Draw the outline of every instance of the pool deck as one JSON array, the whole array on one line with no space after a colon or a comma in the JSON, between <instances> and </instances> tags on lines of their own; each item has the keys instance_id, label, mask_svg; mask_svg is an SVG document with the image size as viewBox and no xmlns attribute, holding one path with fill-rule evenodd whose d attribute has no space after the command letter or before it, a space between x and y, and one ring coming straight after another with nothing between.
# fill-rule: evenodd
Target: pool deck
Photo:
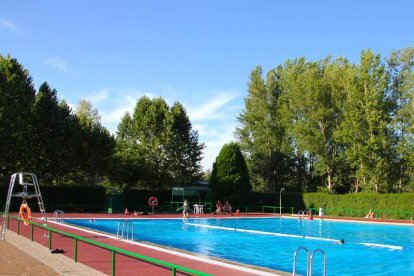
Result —
<instances>
[{"instance_id":1,"label":"pool deck","mask_svg":"<svg viewBox=\"0 0 414 276\"><path fill-rule=\"evenodd\" d=\"M57 229L84 237L139 254L168 262L214 275L235 275L239 276L256 275L292 275L288 273L263 268L250 266L215 258L209 258L193 253L141 242L137 241L133 242L119 239L113 236L72 227L64 224L52 223L53 214L47 214L49 225ZM78 261L84 264L108 275L111 275L111 261L112 255L110 251L80 242L78 244ZM171 275L171 270L167 268L162 267L117 254L116 257L116 275ZM65 213L65 218L105 218L124 219L181 218L181 214L173 214L135 215L112 214ZM73 239L55 233L52 236L52 249L64 249L63 255L73 259L74 255L74 243ZM237 216L202 214L192 214L189 218L216 218L220 217L225 218L250 217L274 217L279 215L264 213L250 213ZM406 224L411 224L412 221L355 218L333 217L325 217L326 220L346 220L355 221ZM44 235L44 230L34 227L34 242L38 243L48 248L48 240ZM20 235L24 236L30 239L30 227L20 224ZM10 230L16 232L18 223L14 220L10 220ZM39 222L40 214L33 214L34 221ZM177 275L187 275L178 272ZM296 217L294 216L286 215L286 217ZM320 219L317 215L314 219Z\"/></svg>"}]
</instances>

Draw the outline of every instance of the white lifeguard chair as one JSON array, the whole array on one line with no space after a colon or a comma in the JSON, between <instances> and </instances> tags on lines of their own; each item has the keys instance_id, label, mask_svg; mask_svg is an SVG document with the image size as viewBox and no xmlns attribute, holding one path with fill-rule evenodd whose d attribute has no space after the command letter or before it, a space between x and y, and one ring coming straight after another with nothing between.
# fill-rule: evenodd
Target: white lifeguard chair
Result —
<instances>
[{"instance_id":1,"label":"white lifeguard chair","mask_svg":"<svg viewBox=\"0 0 414 276\"><path fill-rule=\"evenodd\" d=\"M8 192L4 213L4 219L2 228L1 233L1 239L4 239L7 228L7 223L9 215L10 202L12 197L18 197L22 198L24 202L29 199L33 198L37 198L39 209L41 213L44 226L47 226L47 221L45 209L38 181L36 175L32 173L25 173L19 172L21 173L16 173L11 176ZM16 182L23 188L23 192L14 193L13 195L13 190Z\"/></svg>"}]
</instances>

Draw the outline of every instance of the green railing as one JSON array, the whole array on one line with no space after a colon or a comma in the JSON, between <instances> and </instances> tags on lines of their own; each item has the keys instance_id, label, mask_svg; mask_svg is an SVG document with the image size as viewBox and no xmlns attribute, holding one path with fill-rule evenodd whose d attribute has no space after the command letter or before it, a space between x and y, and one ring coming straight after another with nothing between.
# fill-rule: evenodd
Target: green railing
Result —
<instances>
[{"instance_id":1,"label":"green railing","mask_svg":"<svg viewBox=\"0 0 414 276\"><path fill-rule=\"evenodd\" d=\"M38 227L44 229L48 232L48 246L50 251L52 248L52 234L55 233L74 239L74 261L77 262L78 250L78 242L80 241L112 252L112 275L115 276L116 261L115 263L116 257L115 259L116 254L119 254L130 257L160 266L171 269L173 276L175 276L177 271L186 273L191 275L202 276L207 276L212 275L202 272L188 268L164 261L149 257L136 253L112 246L93 240L87 238L63 231L31 221L30 224L30 238L32 242L34 239L34 227ZM17 234L20 235L20 225L22 220L20 218L12 216L7 216L7 226L9 229L9 219L11 218L17 221Z\"/></svg>"},{"instance_id":2,"label":"green railing","mask_svg":"<svg viewBox=\"0 0 414 276\"><path fill-rule=\"evenodd\" d=\"M282 209L281 210L283 214L284 209L288 208L292 209L290 210L291 214L294 214L294 207L285 207L281 206L283 207L273 206L262 206L262 212L265 213L265 210L268 209L272 209L273 211L273 213L280 213L280 211L276 212L276 210Z\"/></svg>"}]
</instances>

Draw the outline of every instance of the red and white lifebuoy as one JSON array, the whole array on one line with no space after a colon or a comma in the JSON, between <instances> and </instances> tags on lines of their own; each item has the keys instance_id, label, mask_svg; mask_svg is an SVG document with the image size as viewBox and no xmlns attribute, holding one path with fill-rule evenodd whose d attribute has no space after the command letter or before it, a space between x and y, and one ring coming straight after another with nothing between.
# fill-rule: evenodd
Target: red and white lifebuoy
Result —
<instances>
[{"instance_id":1,"label":"red and white lifebuoy","mask_svg":"<svg viewBox=\"0 0 414 276\"><path fill-rule=\"evenodd\" d=\"M158 200L155 196L151 196L148 200L148 204L152 207L156 207L158 204Z\"/></svg>"}]
</instances>

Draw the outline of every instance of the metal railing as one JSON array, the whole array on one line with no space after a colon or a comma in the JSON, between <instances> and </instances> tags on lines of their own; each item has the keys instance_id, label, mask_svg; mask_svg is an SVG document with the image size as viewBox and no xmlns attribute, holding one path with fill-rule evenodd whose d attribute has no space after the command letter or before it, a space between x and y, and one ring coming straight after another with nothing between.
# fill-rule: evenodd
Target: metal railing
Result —
<instances>
[{"instance_id":1,"label":"metal railing","mask_svg":"<svg viewBox=\"0 0 414 276\"><path fill-rule=\"evenodd\" d=\"M48 247L50 251L52 248L52 234L54 233L69 237L74 239L74 261L77 262L78 250L78 243L79 241L104 249L112 252L112 266L111 275L115 276L116 266L116 254L119 254L150 263L154 265L160 266L171 269L173 276L176 276L177 271L187 273L191 275L202 276L208 276L212 274L210 274L199 271L178 265L171 263L146 256L113 246L109 245L74 234L59 230L49 226L45 226L41 224L31 221L30 224L30 237L31 241L34 241L34 228L36 227L44 229L48 231ZM17 220L17 234L20 235L20 225L22 221L20 218L13 216L7 216L6 221L7 219L7 227L9 230L9 222L10 218L16 220Z\"/></svg>"},{"instance_id":2,"label":"metal railing","mask_svg":"<svg viewBox=\"0 0 414 276\"><path fill-rule=\"evenodd\" d=\"M275 211L281 209L283 213L284 209L286 209L290 208L291 210L290 209L291 214L294 214L294 207L288 207L272 206L262 206L262 212L265 213L265 210L268 209L272 209L273 211L273 213L280 213L279 211L277 212Z\"/></svg>"}]
</instances>

